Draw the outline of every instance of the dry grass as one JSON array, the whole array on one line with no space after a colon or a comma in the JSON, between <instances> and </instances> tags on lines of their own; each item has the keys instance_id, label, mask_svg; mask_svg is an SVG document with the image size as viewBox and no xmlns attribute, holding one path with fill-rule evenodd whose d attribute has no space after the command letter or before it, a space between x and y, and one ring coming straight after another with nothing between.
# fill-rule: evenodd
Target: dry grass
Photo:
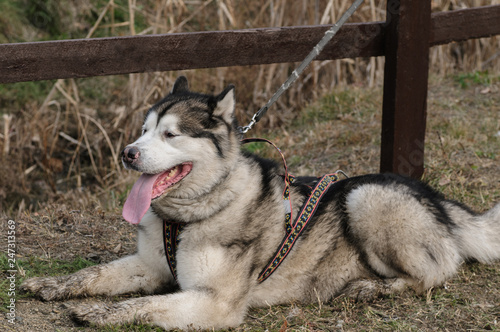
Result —
<instances>
[{"instance_id":1,"label":"dry grass","mask_svg":"<svg viewBox=\"0 0 500 332\"><path fill-rule=\"evenodd\" d=\"M94 199L89 190L110 209L119 205L132 175L121 169L118 156L122 146L138 137L144 111L168 91L176 76L183 74L188 76L195 90L208 92L219 91L228 83L236 83L238 100L237 111L240 120L245 123L253 113L264 104L284 80L295 64L274 64L260 66L225 68L162 73L133 74L124 76L71 80L59 80L47 85L45 94L39 99L30 99L16 109L2 109L0 143L2 152L0 167L0 209L14 217L25 209L34 211L42 207L41 203L62 200L71 195L82 206L90 204ZM293 1L278 0L258 1L217 0L198 1L176 0L151 0L145 1L125 0L59 0L67 10L61 20L70 31L85 31L85 37L232 29L333 23L350 4L349 0ZM384 58L373 58L315 62L259 124L257 130L261 132L266 128L275 128L294 120L301 108L337 86L379 87L382 82ZM495 37L436 47L431 50L432 72L442 77L458 70L465 72L479 70L500 71L499 39ZM385 20L385 2L369 0L353 15L352 22ZM432 2L434 11L500 3L500 0L487 1L437 0ZM30 32L30 39L47 38L43 33ZM84 21L85 17L94 17L94 22ZM26 89L25 85L19 84L13 88Z\"/></svg>"}]
</instances>

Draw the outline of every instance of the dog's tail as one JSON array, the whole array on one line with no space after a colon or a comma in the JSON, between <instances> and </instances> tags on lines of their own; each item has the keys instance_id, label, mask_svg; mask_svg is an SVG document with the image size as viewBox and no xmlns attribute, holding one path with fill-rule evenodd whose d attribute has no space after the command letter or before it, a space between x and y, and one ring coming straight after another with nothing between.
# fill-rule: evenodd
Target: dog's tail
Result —
<instances>
[{"instance_id":1,"label":"dog's tail","mask_svg":"<svg viewBox=\"0 0 500 332\"><path fill-rule=\"evenodd\" d=\"M491 262L496 260L500 260L500 203L482 215L474 215L470 213L464 214L462 209L461 216L455 215L454 221L456 221L458 226L455 233L460 254L464 260L476 260L485 263Z\"/></svg>"}]
</instances>

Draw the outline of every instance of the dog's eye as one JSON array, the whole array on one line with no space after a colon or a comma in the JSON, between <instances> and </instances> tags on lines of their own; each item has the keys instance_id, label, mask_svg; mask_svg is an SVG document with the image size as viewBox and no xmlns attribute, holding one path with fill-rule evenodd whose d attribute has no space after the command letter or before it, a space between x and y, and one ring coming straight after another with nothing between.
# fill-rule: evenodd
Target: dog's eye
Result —
<instances>
[{"instance_id":1,"label":"dog's eye","mask_svg":"<svg viewBox=\"0 0 500 332\"><path fill-rule=\"evenodd\" d=\"M164 133L164 137L167 138L172 138L176 136L176 135L168 131L165 131Z\"/></svg>"},{"instance_id":2,"label":"dog's eye","mask_svg":"<svg viewBox=\"0 0 500 332\"><path fill-rule=\"evenodd\" d=\"M143 129L142 131L142 135L144 135L147 131L147 129Z\"/></svg>"}]
</instances>

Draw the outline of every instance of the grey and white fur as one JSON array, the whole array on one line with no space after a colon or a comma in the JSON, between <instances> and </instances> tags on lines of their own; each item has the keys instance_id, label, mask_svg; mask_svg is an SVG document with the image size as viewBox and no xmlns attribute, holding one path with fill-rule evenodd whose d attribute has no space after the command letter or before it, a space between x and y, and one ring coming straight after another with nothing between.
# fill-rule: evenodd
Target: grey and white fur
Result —
<instances>
[{"instance_id":1,"label":"grey and white fur","mask_svg":"<svg viewBox=\"0 0 500 332\"><path fill-rule=\"evenodd\" d=\"M126 168L149 174L163 174L182 169L184 174L174 181L167 177L167 188L151 202L138 227L138 249L135 254L109 263L84 269L71 275L26 280L21 288L45 300L63 300L77 297L102 295L110 296L128 293L142 293L148 295L108 305L102 303L82 304L69 309L75 320L99 324L147 323L167 329L212 328L234 327L242 323L249 307L302 302L326 301L340 295L365 300L411 287L418 292L441 285L457 272L457 268L465 261L472 260L488 263L500 259L500 203L484 214L476 214L462 204L446 199L424 183L392 174L377 174L349 178L335 183L324 197L315 216L280 267L263 283L257 283L258 275L274 254L285 234L282 195L284 184L281 165L242 151L234 116L234 87L230 86L216 96L190 92L185 77L179 77L166 97L150 109L145 118L142 136L124 149L122 159ZM163 219L185 223L177 253L178 289L174 292L167 292L175 283L166 261L162 233ZM296 212L311 190L306 185L312 178L300 178L292 187L290 195Z\"/></svg>"}]
</instances>

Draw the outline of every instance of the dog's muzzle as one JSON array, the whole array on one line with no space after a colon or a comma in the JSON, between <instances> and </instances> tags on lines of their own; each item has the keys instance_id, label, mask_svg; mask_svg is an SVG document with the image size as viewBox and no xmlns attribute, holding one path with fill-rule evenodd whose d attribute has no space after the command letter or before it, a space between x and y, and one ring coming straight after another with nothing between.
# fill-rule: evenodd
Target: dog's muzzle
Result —
<instances>
[{"instance_id":1,"label":"dog's muzzle","mask_svg":"<svg viewBox=\"0 0 500 332\"><path fill-rule=\"evenodd\" d=\"M139 159L140 155L140 150L135 147L133 147L127 146L122 152L122 160L125 164L132 165L136 163Z\"/></svg>"}]
</instances>

